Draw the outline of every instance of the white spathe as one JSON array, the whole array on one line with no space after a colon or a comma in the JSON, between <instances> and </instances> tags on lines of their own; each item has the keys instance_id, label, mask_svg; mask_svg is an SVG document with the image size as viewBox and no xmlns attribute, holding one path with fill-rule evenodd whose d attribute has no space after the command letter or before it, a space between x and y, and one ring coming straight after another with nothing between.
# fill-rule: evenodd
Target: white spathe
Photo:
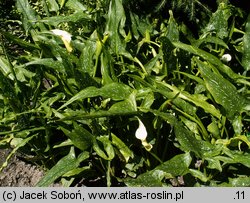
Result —
<instances>
[{"instance_id":1,"label":"white spathe","mask_svg":"<svg viewBox=\"0 0 250 203\"><path fill-rule=\"evenodd\" d=\"M230 54L224 54L221 58L221 60L227 62L231 61L232 58Z\"/></svg>"},{"instance_id":2,"label":"white spathe","mask_svg":"<svg viewBox=\"0 0 250 203\"><path fill-rule=\"evenodd\" d=\"M142 140L142 141L146 140L147 136L147 132L145 127L141 120L138 118L139 124L139 125L138 129L137 129L135 134L136 138Z\"/></svg>"},{"instance_id":3,"label":"white spathe","mask_svg":"<svg viewBox=\"0 0 250 203\"><path fill-rule=\"evenodd\" d=\"M139 126L137 130L136 131L135 135L137 139L140 139L143 146L147 151L150 151L151 150L153 146L149 143L146 140L147 136L147 132L146 128L140 119L138 117L139 125Z\"/></svg>"},{"instance_id":4,"label":"white spathe","mask_svg":"<svg viewBox=\"0 0 250 203\"><path fill-rule=\"evenodd\" d=\"M66 31L58 29L55 29L51 30L53 34L57 35L57 36L61 37L62 41L63 41L66 48L68 52L72 52L73 49L70 44L72 35Z\"/></svg>"}]
</instances>

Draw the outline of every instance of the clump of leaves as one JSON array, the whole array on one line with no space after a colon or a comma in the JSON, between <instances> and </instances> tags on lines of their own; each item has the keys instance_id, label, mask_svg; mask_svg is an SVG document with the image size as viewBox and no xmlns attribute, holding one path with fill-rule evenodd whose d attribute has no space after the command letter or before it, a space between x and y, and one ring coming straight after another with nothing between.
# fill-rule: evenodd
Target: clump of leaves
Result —
<instances>
[{"instance_id":1,"label":"clump of leaves","mask_svg":"<svg viewBox=\"0 0 250 203\"><path fill-rule=\"evenodd\" d=\"M103 186L169 186L173 185L198 186L250 186L249 171L250 164L249 155L250 140L249 135L249 69L248 50L249 20L243 15L233 16L234 7L226 2L221 2L196 38L184 23L176 20L175 12L170 9L167 21L152 15L141 15L126 8L121 0L99 1L94 5L88 2L75 0L61 1L50 0L44 1L42 15L32 7L27 0L17 0L17 8L21 15L23 28L30 40L22 40L10 33L2 32L2 36L23 47L24 53L12 60L2 44L2 54L0 58L0 104L1 118L0 123L1 147L12 147L13 151L7 159L3 166L7 164L8 160L17 150L31 156L48 171L46 175L36 186L48 186L59 178L65 187L81 182L86 185L97 184ZM242 18L245 24L235 26L235 18Z\"/></svg>"}]
</instances>

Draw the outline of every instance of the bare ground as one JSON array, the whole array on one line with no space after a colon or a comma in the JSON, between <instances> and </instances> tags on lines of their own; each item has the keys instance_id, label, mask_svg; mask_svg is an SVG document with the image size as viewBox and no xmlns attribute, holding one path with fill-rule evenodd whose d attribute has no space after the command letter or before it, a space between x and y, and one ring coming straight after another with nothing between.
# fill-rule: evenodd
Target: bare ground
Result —
<instances>
[{"instance_id":1,"label":"bare ground","mask_svg":"<svg viewBox=\"0 0 250 203\"><path fill-rule=\"evenodd\" d=\"M43 170L37 166L27 163L21 160L17 157L13 156L6 167L0 172L0 187L34 187L38 182L44 175L45 174ZM10 151L5 149L0 149L0 165L1 167ZM55 185L51 185L54 186L60 186L57 184Z\"/></svg>"}]
</instances>

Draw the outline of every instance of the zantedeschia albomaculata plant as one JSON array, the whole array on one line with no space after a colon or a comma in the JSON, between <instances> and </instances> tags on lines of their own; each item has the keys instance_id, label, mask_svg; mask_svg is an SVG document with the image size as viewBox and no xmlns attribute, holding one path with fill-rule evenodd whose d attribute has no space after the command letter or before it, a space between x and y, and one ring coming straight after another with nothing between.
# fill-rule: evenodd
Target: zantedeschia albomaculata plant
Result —
<instances>
[{"instance_id":1,"label":"zantedeschia albomaculata plant","mask_svg":"<svg viewBox=\"0 0 250 203\"><path fill-rule=\"evenodd\" d=\"M150 151L152 149L152 145L146 141L147 136L147 132L146 128L140 119L138 117L139 125L139 126L135 133L136 138L141 140L142 144L147 151Z\"/></svg>"},{"instance_id":2,"label":"zantedeschia albomaculata plant","mask_svg":"<svg viewBox=\"0 0 250 203\"><path fill-rule=\"evenodd\" d=\"M54 32L52 33L54 34L60 37L61 37L62 40L68 52L72 52L73 49L70 44L72 35L69 33L65 31L59 29L55 29L50 31Z\"/></svg>"}]
</instances>

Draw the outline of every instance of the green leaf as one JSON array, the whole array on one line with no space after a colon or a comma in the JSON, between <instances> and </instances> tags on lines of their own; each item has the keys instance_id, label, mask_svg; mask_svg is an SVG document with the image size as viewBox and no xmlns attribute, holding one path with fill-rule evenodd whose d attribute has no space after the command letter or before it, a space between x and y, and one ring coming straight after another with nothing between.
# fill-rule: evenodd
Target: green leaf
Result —
<instances>
[{"instance_id":1,"label":"green leaf","mask_svg":"<svg viewBox=\"0 0 250 203\"><path fill-rule=\"evenodd\" d=\"M75 101L98 96L101 96L105 98L110 98L113 100L117 101L122 100L126 98L130 95L131 91L130 87L121 83L111 83L106 85L101 88L92 87L88 87L78 93L63 105L58 109L61 109L67 106Z\"/></svg>"},{"instance_id":2,"label":"green leaf","mask_svg":"<svg viewBox=\"0 0 250 203\"><path fill-rule=\"evenodd\" d=\"M205 63L197 59L196 62L198 66L203 78L204 78L205 84L208 90L211 94L217 103L223 106L225 109L229 118L233 119L235 116L240 114L245 106L246 106L246 100L243 96L238 93L236 87L218 73L212 72L210 66L209 66Z\"/></svg>"},{"instance_id":3,"label":"green leaf","mask_svg":"<svg viewBox=\"0 0 250 203\"><path fill-rule=\"evenodd\" d=\"M26 32L26 33L30 32L32 37L34 41L37 41L36 35L37 35L35 30L33 30L37 27L40 28L41 31L46 30L46 29L43 24L39 23L34 23L38 21L38 17L35 12L30 5L28 0L17 0L17 5L16 3L17 9L21 14L22 12L22 24Z\"/></svg>"},{"instance_id":4,"label":"green leaf","mask_svg":"<svg viewBox=\"0 0 250 203\"><path fill-rule=\"evenodd\" d=\"M236 135L240 135L242 133L243 125L242 121L242 117L240 114L239 116L235 116L232 122L233 128Z\"/></svg>"},{"instance_id":5,"label":"green leaf","mask_svg":"<svg viewBox=\"0 0 250 203\"><path fill-rule=\"evenodd\" d=\"M219 137L220 139L220 130L215 120L213 120L207 127L208 131L211 133L212 133L213 136L218 139Z\"/></svg>"},{"instance_id":6,"label":"green leaf","mask_svg":"<svg viewBox=\"0 0 250 203\"><path fill-rule=\"evenodd\" d=\"M53 183L54 181L68 172L78 167L80 163L81 162L89 157L89 153L87 152L83 152L80 156L79 154L79 158L76 158L75 155L74 149L75 148L71 147L69 154L64 157L57 162L46 174L37 184L36 186L39 187L47 187Z\"/></svg>"},{"instance_id":7,"label":"green leaf","mask_svg":"<svg viewBox=\"0 0 250 203\"><path fill-rule=\"evenodd\" d=\"M162 187L163 185L163 183L161 182L164 177L167 176L167 173L159 170L154 170L152 171L151 171L144 173L140 175L135 179L133 179L129 178L125 179L125 182L126 186L131 187ZM173 177L169 174L168 178L172 178Z\"/></svg>"},{"instance_id":8,"label":"green leaf","mask_svg":"<svg viewBox=\"0 0 250 203\"><path fill-rule=\"evenodd\" d=\"M9 79L14 80L14 77L12 73L11 68L9 64L8 60L1 56L0 59L0 70L3 74L3 75L8 77Z\"/></svg>"},{"instance_id":9,"label":"green leaf","mask_svg":"<svg viewBox=\"0 0 250 203\"><path fill-rule=\"evenodd\" d=\"M171 11L169 11L169 15L170 15L168 23L166 36L169 40L173 42L178 41L179 41L179 34L178 25L175 20L173 14L173 12Z\"/></svg>"},{"instance_id":10,"label":"green leaf","mask_svg":"<svg viewBox=\"0 0 250 203\"><path fill-rule=\"evenodd\" d=\"M220 171L221 172L222 172L222 168L221 164L219 160L215 158L206 157L205 160L209 161L208 162L208 166L207 167L211 169L216 169Z\"/></svg>"},{"instance_id":11,"label":"green leaf","mask_svg":"<svg viewBox=\"0 0 250 203\"><path fill-rule=\"evenodd\" d=\"M68 77L71 77L73 74L74 76L74 68L75 70L74 64L78 62L78 58L72 54L69 54L66 48L60 46L60 43L53 39L50 39L41 35L37 35L38 39L39 39L42 46L45 47L44 51L46 54L46 55L55 57L57 60L55 61L61 62L63 66L64 67ZM51 35L53 34L51 33L47 33ZM60 66L59 70L61 68ZM50 61L50 58L49 59Z\"/></svg>"},{"instance_id":12,"label":"green leaf","mask_svg":"<svg viewBox=\"0 0 250 203\"><path fill-rule=\"evenodd\" d=\"M199 77L192 74L191 74L184 72L178 71L174 71L177 73L179 73L186 76L191 79L201 84L202 86L204 83L204 81Z\"/></svg>"},{"instance_id":13,"label":"green leaf","mask_svg":"<svg viewBox=\"0 0 250 203\"><path fill-rule=\"evenodd\" d=\"M91 133L84 128L79 125L75 122L74 123L74 130L73 128L72 132L62 127L59 127L70 139L74 145L75 146L83 151L87 150L88 148L92 146L93 143L95 138L94 137Z\"/></svg>"},{"instance_id":14,"label":"green leaf","mask_svg":"<svg viewBox=\"0 0 250 203\"><path fill-rule=\"evenodd\" d=\"M107 84L111 83L113 82L111 73L112 71L112 62L111 64L112 59L110 54L105 50L101 55L101 71L103 83L104 85Z\"/></svg>"},{"instance_id":15,"label":"green leaf","mask_svg":"<svg viewBox=\"0 0 250 203\"><path fill-rule=\"evenodd\" d=\"M114 112L115 114L119 113L123 113L137 111L137 107L135 97L135 92L134 92L128 97L130 98L128 98L123 101L118 102L112 105L110 109L109 108L109 112Z\"/></svg>"},{"instance_id":16,"label":"green leaf","mask_svg":"<svg viewBox=\"0 0 250 203\"><path fill-rule=\"evenodd\" d=\"M227 49L229 49L227 44L221 39L217 37L209 36L204 37L206 38L199 39L196 41L195 41L194 45L198 47L203 43L213 43L217 45L219 45Z\"/></svg>"},{"instance_id":17,"label":"green leaf","mask_svg":"<svg viewBox=\"0 0 250 203\"><path fill-rule=\"evenodd\" d=\"M154 169L140 175L135 179L129 178L125 179L125 184L130 187L160 187L164 185L162 181L163 181L164 178L170 179L168 178L173 178L177 176L181 176L186 174L189 173L189 168L188 168L191 163L192 159L189 153L184 153L186 154L181 154L177 155L168 161L165 162L161 164Z\"/></svg>"},{"instance_id":18,"label":"green leaf","mask_svg":"<svg viewBox=\"0 0 250 203\"><path fill-rule=\"evenodd\" d=\"M111 141L110 141L108 136L99 136L101 137L97 137L96 140L93 145L93 148L98 155L102 158L106 160L112 160L115 156L114 148L113 147ZM103 146L103 150L102 147L98 142L99 141Z\"/></svg>"},{"instance_id":19,"label":"green leaf","mask_svg":"<svg viewBox=\"0 0 250 203\"><path fill-rule=\"evenodd\" d=\"M84 5L77 0L67 0L66 4L66 8L67 7L74 10L79 11L85 11L88 9L84 6L86 5ZM60 1L64 1L66 0L62 0Z\"/></svg>"},{"instance_id":20,"label":"green leaf","mask_svg":"<svg viewBox=\"0 0 250 203\"><path fill-rule=\"evenodd\" d=\"M199 56L203 58L211 63L215 65L218 65L218 67L222 67L223 65L223 64L220 60L220 59L213 55L208 52L205 51L196 47L186 44L179 42L173 42L173 45L177 47L178 48L182 49Z\"/></svg>"},{"instance_id":21,"label":"green leaf","mask_svg":"<svg viewBox=\"0 0 250 203\"><path fill-rule=\"evenodd\" d=\"M73 144L71 140L69 139L66 140L60 143L53 146L53 148L58 148L68 146L72 146Z\"/></svg>"},{"instance_id":22,"label":"green leaf","mask_svg":"<svg viewBox=\"0 0 250 203\"><path fill-rule=\"evenodd\" d=\"M51 58L46 58L40 59L36 58L38 59L33 59L33 60L25 64L25 66L38 65L46 66L47 67L64 74L66 73L65 68L62 63L63 62L57 61Z\"/></svg>"},{"instance_id":23,"label":"green leaf","mask_svg":"<svg viewBox=\"0 0 250 203\"><path fill-rule=\"evenodd\" d=\"M14 68L14 69L16 73L16 78L17 76L18 81L23 82L28 82L31 78L35 76L36 74L26 69L19 66L17 67Z\"/></svg>"},{"instance_id":24,"label":"green leaf","mask_svg":"<svg viewBox=\"0 0 250 203\"><path fill-rule=\"evenodd\" d=\"M138 24L140 21L138 15L137 15L134 13L130 11L130 18L132 23L131 24L131 28L133 33L133 37L138 40L140 35L139 36L138 28Z\"/></svg>"},{"instance_id":25,"label":"green leaf","mask_svg":"<svg viewBox=\"0 0 250 203\"><path fill-rule=\"evenodd\" d=\"M228 150L224 150L225 153L231 158L234 163L240 163L244 165L249 168L250 168L250 154L248 153L243 153L238 151Z\"/></svg>"},{"instance_id":26,"label":"green leaf","mask_svg":"<svg viewBox=\"0 0 250 203\"><path fill-rule=\"evenodd\" d=\"M126 162L128 162L130 158L133 158L134 156L133 150L132 152L122 140L112 133L111 134L112 140L112 144L117 147L119 151L123 156Z\"/></svg>"},{"instance_id":27,"label":"green leaf","mask_svg":"<svg viewBox=\"0 0 250 203\"><path fill-rule=\"evenodd\" d=\"M126 98L128 98L132 91L132 89L128 86L124 84L120 83L112 83L108 84L99 89L99 95L105 98L111 98L113 100L117 101L122 100Z\"/></svg>"},{"instance_id":28,"label":"green leaf","mask_svg":"<svg viewBox=\"0 0 250 203\"><path fill-rule=\"evenodd\" d=\"M118 102L111 106L111 109L110 107L109 112L112 112L116 114L120 113L122 114L128 112L136 111L136 107L132 106L130 101L126 100L124 101Z\"/></svg>"},{"instance_id":29,"label":"green leaf","mask_svg":"<svg viewBox=\"0 0 250 203\"><path fill-rule=\"evenodd\" d=\"M218 118L222 117L221 116L220 112L214 106L210 104L206 101L207 98L202 95L196 94L189 94L188 92L179 90L178 88L172 85L162 82L156 82L157 86L157 91L162 90L162 93L169 98L170 94L175 95L173 101L174 104L182 109L183 111L192 115L194 115L196 110L195 107L186 102L186 101L191 102L197 106L201 107L202 108L207 112L211 113L213 115ZM173 91L168 93L167 92L167 91L166 87ZM163 89L164 86L164 91Z\"/></svg>"},{"instance_id":30,"label":"green leaf","mask_svg":"<svg viewBox=\"0 0 250 203\"><path fill-rule=\"evenodd\" d=\"M199 157L205 157L207 152L210 152L214 150L214 147L209 143L201 140L197 140L193 132L192 132L186 128L184 126L181 122L176 121L175 125L174 126L175 134L177 139L180 144L181 147L180 147L183 151L188 152L192 151L193 152Z\"/></svg>"},{"instance_id":31,"label":"green leaf","mask_svg":"<svg viewBox=\"0 0 250 203\"><path fill-rule=\"evenodd\" d=\"M182 109L184 111L191 115L194 115L196 110L196 108L192 105L181 98L179 96L180 91L171 91L172 87L170 90L168 87L171 87L171 85L169 86L167 83L163 82L159 82L157 81L153 78L148 78L148 79L152 84L152 85L146 82L146 81L139 77L134 75L128 75L138 81L145 86L151 88L153 92L157 92L161 94L178 107ZM187 98L186 96L185 98Z\"/></svg>"},{"instance_id":32,"label":"green leaf","mask_svg":"<svg viewBox=\"0 0 250 203\"><path fill-rule=\"evenodd\" d=\"M245 33L243 39L243 53L242 64L245 69L246 70L250 70L250 14L247 19L247 21L245 29Z\"/></svg>"},{"instance_id":33,"label":"green leaf","mask_svg":"<svg viewBox=\"0 0 250 203\"><path fill-rule=\"evenodd\" d=\"M82 120L98 118L103 117L113 117L118 116L133 115L137 115L138 113L138 111L132 111L124 108L121 110L118 109L120 105L123 107L124 107L124 102L121 103L123 104L119 104L121 102L118 102L116 106L111 110L106 110L108 111L102 110L101 110L89 113L85 113L87 112L82 110L73 111L69 111L63 114L62 113L63 117L60 117L60 121L64 121L71 120L69 121L76 120Z\"/></svg>"},{"instance_id":34,"label":"green leaf","mask_svg":"<svg viewBox=\"0 0 250 203\"><path fill-rule=\"evenodd\" d=\"M40 49L39 46L36 45L32 43L25 41L10 33L1 31L1 35L2 34L8 39L17 44L21 46L25 49L33 51L37 49L39 50Z\"/></svg>"},{"instance_id":35,"label":"green leaf","mask_svg":"<svg viewBox=\"0 0 250 203\"><path fill-rule=\"evenodd\" d=\"M57 0L48 0L47 3L48 1L48 5L49 11L54 12L52 11L57 12L59 11L59 6L56 1Z\"/></svg>"},{"instance_id":36,"label":"green leaf","mask_svg":"<svg viewBox=\"0 0 250 203\"><path fill-rule=\"evenodd\" d=\"M171 175L177 177L175 176L180 176L184 175L188 173L188 169L192 161L192 158L189 153L184 153L186 154L181 154L177 155L168 161L165 162L156 167L155 170L161 170L168 173L171 173Z\"/></svg>"},{"instance_id":37,"label":"green leaf","mask_svg":"<svg viewBox=\"0 0 250 203\"><path fill-rule=\"evenodd\" d=\"M157 110L148 109L148 111L152 113L156 116L159 116L160 117L168 123L173 126L176 124L177 120L177 118L171 114L163 112L161 112Z\"/></svg>"},{"instance_id":38,"label":"green leaf","mask_svg":"<svg viewBox=\"0 0 250 203\"><path fill-rule=\"evenodd\" d=\"M58 0L58 4L60 5L60 9L61 8L64 6L65 2L71 1L69 0Z\"/></svg>"},{"instance_id":39,"label":"green leaf","mask_svg":"<svg viewBox=\"0 0 250 203\"><path fill-rule=\"evenodd\" d=\"M233 138L227 139L220 139L216 140L216 143L220 144L219 143L226 145L224 146L240 146L238 145L242 142L246 144L247 144L247 145L250 149L250 141L247 137L246 135L239 135L235 136Z\"/></svg>"},{"instance_id":40,"label":"green leaf","mask_svg":"<svg viewBox=\"0 0 250 203\"><path fill-rule=\"evenodd\" d=\"M217 67L216 68L220 69L219 70L227 75L234 80L239 80L240 82L239 78L243 78L243 77L237 74L228 66L222 63L220 59L215 56L214 55L207 52L194 46L189 45L179 42L173 42L173 45L178 48L185 50L191 53L199 56L206 60ZM242 80L241 82L243 82Z\"/></svg>"},{"instance_id":41,"label":"green leaf","mask_svg":"<svg viewBox=\"0 0 250 203\"><path fill-rule=\"evenodd\" d=\"M154 31L153 25L152 24L148 18L142 18L138 15L134 13L130 12L131 27L133 35L133 36L137 41L141 35L142 36L145 37L146 33L153 33Z\"/></svg>"},{"instance_id":42,"label":"green leaf","mask_svg":"<svg viewBox=\"0 0 250 203\"><path fill-rule=\"evenodd\" d=\"M175 48L172 43L172 42L169 38L165 37L161 37L160 40L162 45L162 49L164 60L165 64L166 63L168 70L168 71L172 71L176 70L177 62L177 58L174 53Z\"/></svg>"},{"instance_id":43,"label":"green leaf","mask_svg":"<svg viewBox=\"0 0 250 203\"><path fill-rule=\"evenodd\" d=\"M94 57L96 49L96 40L98 39L93 39L94 36L91 36L90 40L86 41L85 45L81 53L81 55L77 65L78 69L89 74L89 75L93 77L94 75L95 69L93 68L94 66ZM94 40L91 40L92 39Z\"/></svg>"},{"instance_id":44,"label":"green leaf","mask_svg":"<svg viewBox=\"0 0 250 203\"><path fill-rule=\"evenodd\" d=\"M249 168L250 168L250 155L249 153L245 153L235 150L229 150L228 148L224 147L223 149L223 153L228 156L217 156L216 159L217 159L224 162L226 164L230 164L239 163Z\"/></svg>"},{"instance_id":45,"label":"green leaf","mask_svg":"<svg viewBox=\"0 0 250 203\"><path fill-rule=\"evenodd\" d=\"M149 92L143 99L142 104L141 102L140 108L149 109L150 109L151 105L154 103L155 99L153 92Z\"/></svg>"},{"instance_id":46,"label":"green leaf","mask_svg":"<svg viewBox=\"0 0 250 203\"><path fill-rule=\"evenodd\" d=\"M198 135L199 133L199 127L197 123L192 121L191 121L185 117L184 116L180 116L180 118L184 125L191 131L195 134Z\"/></svg>"},{"instance_id":47,"label":"green leaf","mask_svg":"<svg viewBox=\"0 0 250 203\"><path fill-rule=\"evenodd\" d=\"M2 71L0 71L0 88L1 92L0 92L3 97L4 100L6 105L8 104L12 109L15 113L20 112L22 108L21 109L21 105L20 101L17 96L16 86L13 85L13 81L8 78L4 75Z\"/></svg>"},{"instance_id":48,"label":"green leaf","mask_svg":"<svg viewBox=\"0 0 250 203\"><path fill-rule=\"evenodd\" d=\"M219 186L224 187L250 187L250 177L240 177L236 178L229 178L229 183L226 183L226 182L219 185Z\"/></svg>"},{"instance_id":49,"label":"green leaf","mask_svg":"<svg viewBox=\"0 0 250 203\"><path fill-rule=\"evenodd\" d=\"M126 18L125 12L122 4L122 0L111 0L110 3L108 14L108 18L106 26L105 33L109 34L109 38L111 49L112 50L117 54L124 51L125 49L125 41L121 39L121 36L126 37L126 33L125 33L124 29Z\"/></svg>"},{"instance_id":50,"label":"green leaf","mask_svg":"<svg viewBox=\"0 0 250 203\"><path fill-rule=\"evenodd\" d=\"M40 22L51 25L56 26L57 26L61 23L68 22L77 22L81 20L87 21L91 20L90 19L89 15L85 13L82 11L78 11L70 15L62 16L54 16L41 19L43 20L38 20L38 22Z\"/></svg>"},{"instance_id":51,"label":"green leaf","mask_svg":"<svg viewBox=\"0 0 250 203\"><path fill-rule=\"evenodd\" d=\"M209 179L205 174L200 171L192 169L189 169L190 172L194 177L199 179L204 182L207 182Z\"/></svg>"},{"instance_id":52,"label":"green leaf","mask_svg":"<svg viewBox=\"0 0 250 203\"><path fill-rule=\"evenodd\" d=\"M212 16L208 24L203 31L204 34L210 33L208 34L215 33L220 39L224 38L228 36L228 19L230 18L231 14L231 10L229 6L228 7L226 3L220 3L218 8L216 12L212 14Z\"/></svg>"},{"instance_id":53,"label":"green leaf","mask_svg":"<svg viewBox=\"0 0 250 203\"><path fill-rule=\"evenodd\" d=\"M23 15L23 20L26 24L23 26L26 28L26 32L27 30L31 24L31 20L32 21L34 22L37 18L37 17L34 10L31 7L28 1L29 0L18 0L17 3L17 8Z\"/></svg>"},{"instance_id":54,"label":"green leaf","mask_svg":"<svg viewBox=\"0 0 250 203\"><path fill-rule=\"evenodd\" d=\"M63 177L70 177L78 175L82 173L83 171L91 169L90 168L90 166L84 166L86 167L77 168L70 171L63 175Z\"/></svg>"}]
</instances>

